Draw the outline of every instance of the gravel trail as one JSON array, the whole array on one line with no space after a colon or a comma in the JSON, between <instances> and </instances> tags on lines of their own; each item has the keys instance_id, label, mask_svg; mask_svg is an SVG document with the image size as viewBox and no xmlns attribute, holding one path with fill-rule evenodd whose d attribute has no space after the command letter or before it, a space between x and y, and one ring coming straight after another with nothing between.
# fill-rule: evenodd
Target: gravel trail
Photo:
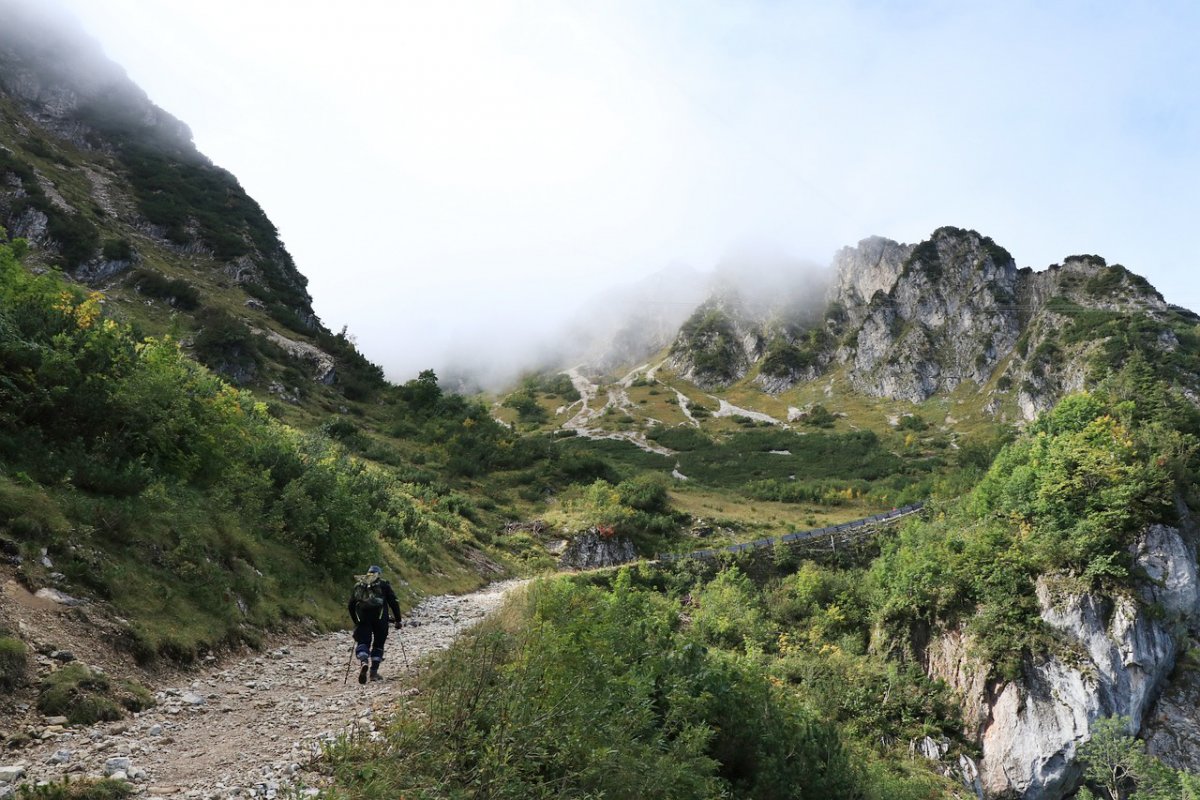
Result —
<instances>
[{"instance_id":1,"label":"gravel trail","mask_svg":"<svg viewBox=\"0 0 1200 800\"><path fill-rule=\"evenodd\" d=\"M346 676L353 643L348 631L310 636L235 662L214 665L189 676L187 684L158 688L156 707L126 720L87 727L65 727L48 718L34 732L37 743L0 757L0 764L23 772L17 783L108 775L129 780L143 796L191 798L274 797L284 786L302 782L302 769L323 743L351 730L373 730L376 720L412 689L418 660L446 647L465 629L477 623L500 605L505 594L523 581L498 582L472 594L429 597L404 618L406 627L389 635L381 682L358 685L356 667ZM15 783L0 783L0 798L12 793Z\"/></svg>"}]
</instances>

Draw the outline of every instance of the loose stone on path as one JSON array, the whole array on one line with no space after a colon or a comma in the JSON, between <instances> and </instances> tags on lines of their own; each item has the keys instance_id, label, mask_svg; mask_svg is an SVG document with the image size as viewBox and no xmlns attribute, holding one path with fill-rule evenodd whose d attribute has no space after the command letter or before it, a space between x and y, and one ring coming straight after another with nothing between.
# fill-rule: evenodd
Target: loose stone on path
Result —
<instances>
[{"instance_id":1,"label":"loose stone on path","mask_svg":"<svg viewBox=\"0 0 1200 800\"><path fill-rule=\"evenodd\" d=\"M215 799L273 798L300 781L300 795L316 793L302 783L304 766L343 731L376 734L376 720L385 715L400 698L417 693L404 661L414 668L418 659L449 646L460 633L500 605L504 595L522 581L506 581L468 595L429 597L405 619L406 627L389 637L382 682L361 686L345 677L345 667L354 647L349 631L306 637L235 663L222 665L210 658L187 686L161 687L156 694L158 705L127 720L88 727L68 727L55 718L43 738L13 755L8 765L0 765L0 800L13 793L17 785L56 780L107 777L132 783L146 796Z\"/></svg>"}]
</instances>

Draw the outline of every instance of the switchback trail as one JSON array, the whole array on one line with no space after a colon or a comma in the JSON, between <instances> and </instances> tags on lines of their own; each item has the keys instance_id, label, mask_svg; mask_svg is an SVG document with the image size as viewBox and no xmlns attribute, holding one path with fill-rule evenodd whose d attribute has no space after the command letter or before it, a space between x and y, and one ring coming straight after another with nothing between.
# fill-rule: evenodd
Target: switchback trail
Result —
<instances>
[{"instance_id":1,"label":"switchback trail","mask_svg":"<svg viewBox=\"0 0 1200 800\"><path fill-rule=\"evenodd\" d=\"M303 782L302 768L322 745L345 731L373 731L376 721L413 687L415 675L405 668L405 658L414 670L420 658L448 647L460 633L498 607L506 593L523 581L514 580L493 584L469 595L429 597L404 618L406 627L389 635L382 681L359 686L355 667L344 680L353 642L347 630L280 643L277 647L238 661L215 665L189 676L187 684L157 688L157 706L128 720L85 727L60 728L43 723L40 742L0 759L24 768L23 783L124 773L143 796L202 799L272 797L285 785Z\"/></svg>"}]
</instances>

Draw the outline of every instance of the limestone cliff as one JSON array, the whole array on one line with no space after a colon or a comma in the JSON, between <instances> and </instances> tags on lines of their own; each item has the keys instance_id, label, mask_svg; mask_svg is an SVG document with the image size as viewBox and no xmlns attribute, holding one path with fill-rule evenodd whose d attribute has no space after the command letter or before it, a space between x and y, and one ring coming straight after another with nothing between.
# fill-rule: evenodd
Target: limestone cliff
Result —
<instances>
[{"instance_id":1,"label":"limestone cliff","mask_svg":"<svg viewBox=\"0 0 1200 800\"><path fill-rule=\"evenodd\" d=\"M1016 303L1018 270L1011 256L988 238L972 232L942 227L929 240L911 249L902 262L895 258L907 248L870 239L864 244L870 255L878 248L893 258L863 261L861 254L852 254L843 263L843 276L836 285L847 290L833 295L834 301L862 316L862 322L838 352L838 360L849 365L852 385L863 393L919 402L940 391L951 391L961 382L985 383L1000 360L1011 351L1021 331ZM873 290L864 310L861 304L863 290Z\"/></svg>"},{"instance_id":2,"label":"limestone cliff","mask_svg":"<svg viewBox=\"0 0 1200 800\"><path fill-rule=\"evenodd\" d=\"M1191 530L1155 524L1143 532L1134 546L1135 561L1145 577L1135 593L1111 598L1062 588L1066 584L1044 576L1037 586L1042 621L1057 635L1060 645L1053 653L1038 654L1026 663L1021 679L1002 683L986 679L987 667L971 656L969 642L955 629L933 638L925 652L926 670L934 677L944 680L961 694L967 735L980 743L984 755L979 764L980 783L987 797L1019 796L1025 800L1058 800L1076 789L1081 773L1074 756L1096 719L1116 715L1130 717L1133 732L1154 733L1159 751L1196 754L1183 739L1190 736L1188 729L1167 730L1160 724L1149 724L1151 710L1165 686L1171 697L1170 679L1180 648L1180 632L1200 620L1200 580Z\"/></svg>"}]
</instances>

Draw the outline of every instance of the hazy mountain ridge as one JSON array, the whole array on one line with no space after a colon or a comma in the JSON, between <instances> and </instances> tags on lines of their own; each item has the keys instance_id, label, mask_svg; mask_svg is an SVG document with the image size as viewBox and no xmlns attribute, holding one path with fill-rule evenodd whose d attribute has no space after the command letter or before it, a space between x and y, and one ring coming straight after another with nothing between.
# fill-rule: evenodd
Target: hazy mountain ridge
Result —
<instances>
[{"instance_id":1,"label":"hazy mountain ridge","mask_svg":"<svg viewBox=\"0 0 1200 800\"><path fill-rule=\"evenodd\" d=\"M916 246L873 236L836 254L822 312L789 310L781 304L770 313L749 314L733 292L712 296L684 323L671 346L669 363L679 375L706 388L724 387L748 377L773 395L841 369L855 391L870 396L919 403L969 382L985 395L987 407L995 416L1014 412L1028 421L1068 392L1080 389L1090 374L1100 374L1138 350L1180 385L1194 391L1200 380L1195 314L1169 305L1145 279L1096 255L1071 256L1041 272L1019 268L1007 250L978 233L945 226Z\"/></svg>"}]
</instances>

